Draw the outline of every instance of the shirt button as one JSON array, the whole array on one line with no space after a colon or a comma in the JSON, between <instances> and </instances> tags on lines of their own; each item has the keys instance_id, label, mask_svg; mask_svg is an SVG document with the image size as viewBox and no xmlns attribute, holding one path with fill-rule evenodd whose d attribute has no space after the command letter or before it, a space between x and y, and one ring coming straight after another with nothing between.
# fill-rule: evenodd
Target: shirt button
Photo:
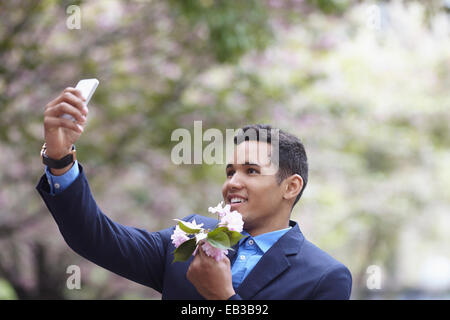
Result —
<instances>
[{"instance_id":1,"label":"shirt button","mask_svg":"<svg viewBox=\"0 0 450 320\"><path fill-rule=\"evenodd\" d=\"M60 184L56 183L55 182L54 186L57 190L58 189L60 188Z\"/></svg>"},{"instance_id":2,"label":"shirt button","mask_svg":"<svg viewBox=\"0 0 450 320\"><path fill-rule=\"evenodd\" d=\"M246 259L245 255L241 255L240 258L241 260L245 260Z\"/></svg>"},{"instance_id":3,"label":"shirt button","mask_svg":"<svg viewBox=\"0 0 450 320\"><path fill-rule=\"evenodd\" d=\"M253 245L254 243L254 242L251 238L248 242L249 245Z\"/></svg>"}]
</instances>

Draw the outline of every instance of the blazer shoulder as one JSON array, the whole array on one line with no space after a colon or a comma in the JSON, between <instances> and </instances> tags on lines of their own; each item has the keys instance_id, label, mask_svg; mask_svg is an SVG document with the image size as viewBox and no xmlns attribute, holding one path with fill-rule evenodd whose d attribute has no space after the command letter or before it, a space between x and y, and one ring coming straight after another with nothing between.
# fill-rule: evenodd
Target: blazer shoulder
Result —
<instances>
[{"instance_id":1,"label":"blazer shoulder","mask_svg":"<svg viewBox=\"0 0 450 320\"><path fill-rule=\"evenodd\" d=\"M352 278L351 273L347 267L342 263L323 250L318 247L309 241L305 239L301 254L303 262L307 264L307 269L312 271L310 274L314 276L316 283L312 296L316 299L349 299L352 285Z\"/></svg>"},{"instance_id":2,"label":"blazer shoulder","mask_svg":"<svg viewBox=\"0 0 450 320\"><path fill-rule=\"evenodd\" d=\"M345 267L344 264L333 257L331 255L315 245L311 242L305 238L301 251L301 256L306 257L313 268L324 271L327 270L337 268L341 267Z\"/></svg>"}]
</instances>

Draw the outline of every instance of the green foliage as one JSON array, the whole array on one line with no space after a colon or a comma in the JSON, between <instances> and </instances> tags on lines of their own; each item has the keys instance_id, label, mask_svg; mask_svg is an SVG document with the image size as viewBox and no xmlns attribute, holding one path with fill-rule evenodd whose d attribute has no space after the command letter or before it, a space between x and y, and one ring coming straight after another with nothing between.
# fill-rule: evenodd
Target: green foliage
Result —
<instances>
[{"instance_id":1,"label":"green foliage","mask_svg":"<svg viewBox=\"0 0 450 320\"><path fill-rule=\"evenodd\" d=\"M232 247L238 243L241 239L246 238L242 234L236 231L233 231L227 230L225 231L229 239L230 245L230 247Z\"/></svg>"},{"instance_id":2,"label":"green foliage","mask_svg":"<svg viewBox=\"0 0 450 320\"><path fill-rule=\"evenodd\" d=\"M236 63L241 56L247 52L255 49L259 50L265 48L269 43L273 36L270 28L268 24L268 14L267 9L262 2L257 0L237 1L190 0L184 1L171 0L171 4L178 9L180 15L187 18L192 26L206 24L208 31L208 41L204 44L212 50L217 60L222 63Z\"/></svg>"},{"instance_id":3,"label":"green foliage","mask_svg":"<svg viewBox=\"0 0 450 320\"><path fill-rule=\"evenodd\" d=\"M174 259L172 263L179 261L181 262L186 261L191 257L196 247L196 240L197 239L193 238L189 240L188 240L183 243L177 248L173 251Z\"/></svg>"},{"instance_id":4,"label":"green foliage","mask_svg":"<svg viewBox=\"0 0 450 320\"><path fill-rule=\"evenodd\" d=\"M186 225L184 221L177 219L174 220L178 221L178 225L182 231L186 232L188 234L196 234L200 232L201 230L200 228L196 229L191 228L187 225Z\"/></svg>"},{"instance_id":5,"label":"green foliage","mask_svg":"<svg viewBox=\"0 0 450 320\"><path fill-rule=\"evenodd\" d=\"M209 242L213 247L220 249L229 250L233 250L231 247L238 243L240 239L245 238L242 234L238 232L229 230L225 227L218 227L213 230L208 232L205 241ZM196 238L192 238L182 243L178 248L173 251L174 257L173 262L180 261L187 261L192 255L196 247ZM185 225L182 220L177 220L179 223L180 229L189 234L194 234L198 233L201 229L192 229Z\"/></svg>"},{"instance_id":6,"label":"green foliage","mask_svg":"<svg viewBox=\"0 0 450 320\"><path fill-rule=\"evenodd\" d=\"M350 5L351 1L349 0L308 0L308 2L316 6L322 11L327 14L336 14L343 13L346 8Z\"/></svg>"},{"instance_id":7,"label":"green foliage","mask_svg":"<svg viewBox=\"0 0 450 320\"><path fill-rule=\"evenodd\" d=\"M219 227L214 230L209 232L207 237L206 240L213 246L219 249L227 249L231 246L230 244L230 240L226 232L225 231L226 227Z\"/></svg>"},{"instance_id":8,"label":"green foliage","mask_svg":"<svg viewBox=\"0 0 450 320\"><path fill-rule=\"evenodd\" d=\"M5 280L0 278L0 300L13 300L17 299L16 293L15 292L12 286Z\"/></svg>"}]
</instances>

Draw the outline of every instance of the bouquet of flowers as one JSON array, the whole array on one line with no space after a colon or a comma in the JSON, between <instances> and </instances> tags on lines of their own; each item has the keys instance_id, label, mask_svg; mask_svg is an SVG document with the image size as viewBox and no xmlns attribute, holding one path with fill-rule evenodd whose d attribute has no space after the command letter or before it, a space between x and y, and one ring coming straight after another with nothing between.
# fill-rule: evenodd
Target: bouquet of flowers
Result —
<instances>
[{"instance_id":1,"label":"bouquet of flowers","mask_svg":"<svg viewBox=\"0 0 450 320\"><path fill-rule=\"evenodd\" d=\"M209 207L208 211L214 214L217 213L219 222L213 230L206 229L202 228L203 223L197 224L195 220L187 222L177 219L173 219L178 222L171 237L173 243L176 248L174 252L174 258L173 262L180 261L187 261L191 255L195 255L198 249L199 242L203 240L202 248L207 255L212 257L218 261L224 258L228 254L228 250L233 250L231 247L237 243L244 237L241 233L243 229L243 224L242 215L237 211L230 212L230 205L223 206L223 201L215 207Z\"/></svg>"}]
</instances>

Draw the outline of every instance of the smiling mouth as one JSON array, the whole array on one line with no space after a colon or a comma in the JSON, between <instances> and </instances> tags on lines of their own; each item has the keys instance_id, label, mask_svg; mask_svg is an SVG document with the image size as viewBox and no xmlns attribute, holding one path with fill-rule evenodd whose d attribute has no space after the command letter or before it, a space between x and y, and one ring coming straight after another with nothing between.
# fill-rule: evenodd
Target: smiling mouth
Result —
<instances>
[{"instance_id":1,"label":"smiling mouth","mask_svg":"<svg viewBox=\"0 0 450 320\"><path fill-rule=\"evenodd\" d=\"M230 204L231 208L230 208L232 211L247 203L249 201L246 199L241 197L229 196L228 199L228 204Z\"/></svg>"},{"instance_id":2,"label":"smiling mouth","mask_svg":"<svg viewBox=\"0 0 450 320\"><path fill-rule=\"evenodd\" d=\"M238 204L245 203L248 201L245 199L234 197L233 196L230 200L230 204Z\"/></svg>"}]
</instances>

